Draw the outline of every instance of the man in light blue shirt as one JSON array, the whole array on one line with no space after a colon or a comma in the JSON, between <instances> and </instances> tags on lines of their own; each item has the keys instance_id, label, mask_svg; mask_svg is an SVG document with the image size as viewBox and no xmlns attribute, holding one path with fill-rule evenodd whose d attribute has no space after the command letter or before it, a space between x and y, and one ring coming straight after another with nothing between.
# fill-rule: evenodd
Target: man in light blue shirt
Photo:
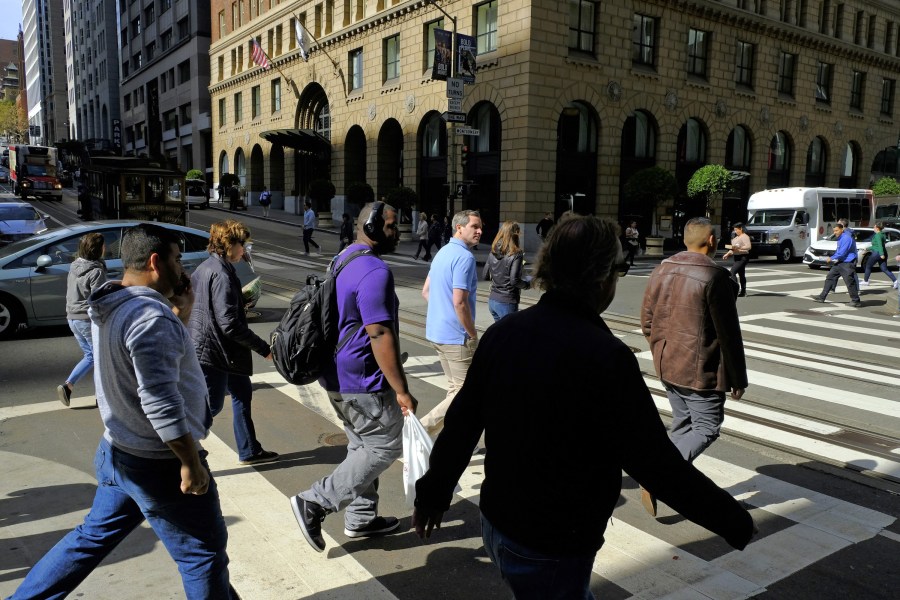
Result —
<instances>
[{"instance_id":1,"label":"man in light blue shirt","mask_svg":"<svg viewBox=\"0 0 900 600\"><path fill-rule=\"evenodd\" d=\"M311 202L306 201L305 206L303 230L303 241L306 255L309 255L310 249L310 243L316 248L317 252L320 248L319 244L312 239L312 236L315 230L316 224L316 216L312 208Z\"/></svg>"},{"instance_id":2,"label":"man in light blue shirt","mask_svg":"<svg viewBox=\"0 0 900 600\"><path fill-rule=\"evenodd\" d=\"M856 307L862 307L859 295L856 274L857 248L856 243L850 231L840 221L834 225L833 231L834 235L837 240L837 248L834 254L825 260L829 263L833 263L828 274L821 294L813 297L814 301L822 303L830 292L836 289L838 277L842 277L848 289L851 301L849 306Z\"/></svg>"},{"instance_id":3,"label":"man in light blue shirt","mask_svg":"<svg viewBox=\"0 0 900 600\"><path fill-rule=\"evenodd\" d=\"M447 409L463 383L477 345L477 331L475 327L475 319L477 284L477 265L471 250L480 240L482 233L482 221L478 211L464 210L455 214L452 220L453 237L434 257L422 293L428 304L426 323L426 337L436 350L449 385L447 395L441 403L420 420L432 436L440 432Z\"/></svg>"}]
</instances>

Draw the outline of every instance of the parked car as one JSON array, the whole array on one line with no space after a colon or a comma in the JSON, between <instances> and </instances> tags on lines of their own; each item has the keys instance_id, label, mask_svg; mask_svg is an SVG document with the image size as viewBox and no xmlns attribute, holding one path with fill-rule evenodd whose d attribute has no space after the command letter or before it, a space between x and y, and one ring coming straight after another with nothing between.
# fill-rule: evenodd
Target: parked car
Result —
<instances>
[{"instance_id":1,"label":"parked car","mask_svg":"<svg viewBox=\"0 0 900 600\"><path fill-rule=\"evenodd\" d=\"M0 202L0 246L4 246L13 242L25 239L44 232L48 229L45 220L48 216L40 214L31 204L24 202Z\"/></svg>"},{"instance_id":2,"label":"parked car","mask_svg":"<svg viewBox=\"0 0 900 600\"><path fill-rule=\"evenodd\" d=\"M8 170L0 168L0 183L4 183L7 184L10 182Z\"/></svg>"},{"instance_id":3,"label":"parked car","mask_svg":"<svg viewBox=\"0 0 900 600\"><path fill-rule=\"evenodd\" d=\"M204 209L209 207L209 192L205 181L194 179L188 179L185 181L186 189L186 201L189 207L195 207Z\"/></svg>"},{"instance_id":4,"label":"parked car","mask_svg":"<svg viewBox=\"0 0 900 600\"><path fill-rule=\"evenodd\" d=\"M0 338L10 337L22 327L61 325L66 324L65 299L69 267L75 256L81 237L87 233L98 232L104 236L106 248L105 258L110 279L122 278L123 268L120 253L120 242L123 230L136 225L141 221L105 221L101 223L85 223L53 229L39 235L12 243L0 249ZM179 234L182 252L182 264L189 274L208 257L207 248L209 237L207 232L174 224L155 223ZM244 299L248 307L254 306L260 297L261 283L252 266L252 244L245 246L245 260L235 265L244 293Z\"/></svg>"},{"instance_id":5,"label":"parked car","mask_svg":"<svg viewBox=\"0 0 900 600\"><path fill-rule=\"evenodd\" d=\"M802 262L814 270L830 264L825 259L833 255L837 247L837 241L833 234L827 237L812 243L805 253ZM863 268L870 252L871 240L874 235L874 229L866 227L856 227L851 230L857 245L857 268ZM893 267L896 263L894 259L900 252L900 230L887 227L883 229L888 257L887 265Z\"/></svg>"}]
</instances>

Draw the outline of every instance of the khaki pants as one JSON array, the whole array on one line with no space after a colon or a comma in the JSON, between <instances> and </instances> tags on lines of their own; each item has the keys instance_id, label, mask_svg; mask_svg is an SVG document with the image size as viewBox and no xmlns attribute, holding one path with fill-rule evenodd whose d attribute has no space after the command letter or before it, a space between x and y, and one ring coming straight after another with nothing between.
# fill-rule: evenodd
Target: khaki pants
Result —
<instances>
[{"instance_id":1,"label":"khaki pants","mask_svg":"<svg viewBox=\"0 0 900 600\"><path fill-rule=\"evenodd\" d=\"M451 403L464 382L477 345L476 341L469 339L463 345L447 344L431 344L437 352L445 375L448 381L448 389L446 398L420 420L430 435L435 436L442 430L444 418Z\"/></svg>"}]
</instances>

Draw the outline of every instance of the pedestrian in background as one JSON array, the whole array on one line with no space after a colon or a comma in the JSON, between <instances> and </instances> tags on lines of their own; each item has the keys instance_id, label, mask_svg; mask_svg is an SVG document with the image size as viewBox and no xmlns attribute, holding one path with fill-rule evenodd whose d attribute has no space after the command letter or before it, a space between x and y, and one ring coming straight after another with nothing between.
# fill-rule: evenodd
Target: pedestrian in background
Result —
<instances>
[{"instance_id":1,"label":"pedestrian in background","mask_svg":"<svg viewBox=\"0 0 900 600\"><path fill-rule=\"evenodd\" d=\"M626 259L632 267L634 264L634 257L640 247L639 234L636 221L631 221L629 227L625 229L623 249L626 254Z\"/></svg>"},{"instance_id":2,"label":"pedestrian in background","mask_svg":"<svg viewBox=\"0 0 900 600\"><path fill-rule=\"evenodd\" d=\"M229 210L233 211L237 211L240 207L242 205L240 191L237 185L234 185L229 188L228 192L229 202Z\"/></svg>"},{"instance_id":3,"label":"pedestrian in background","mask_svg":"<svg viewBox=\"0 0 900 600\"><path fill-rule=\"evenodd\" d=\"M421 252L423 254L423 258L426 262L431 260L431 256L429 246L430 246L428 238L428 215L422 211L419 216L416 232L416 236L418 240L418 244L414 259L418 259Z\"/></svg>"},{"instance_id":4,"label":"pedestrian in background","mask_svg":"<svg viewBox=\"0 0 900 600\"><path fill-rule=\"evenodd\" d=\"M226 530L215 481L211 475L200 440L206 438L212 423L203 376L186 324L194 303L193 291L182 267L179 235L153 224L142 224L124 231L120 247L124 271L121 282L109 281L93 293L88 302L96 348L97 397L104 429L94 460L98 484L93 503L83 522L70 532L35 565L10 599L65 598L145 519L179 568L186 599L230 599ZM57 498L63 513L83 508L79 503L63 509L73 498L63 492ZM133 596L155 597L152 592L133 590Z\"/></svg>"},{"instance_id":5,"label":"pedestrian in background","mask_svg":"<svg viewBox=\"0 0 900 600\"><path fill-rule=\"evenodd\" d=\"M264 217L268 217L269 209L271 202L271 194L264 185L263 190L260 194L259 199L259 203L262 207L264 212Z\"/></svg>"},{"instance_id":6,"label":"pedestrian in background","mask_svg":"<svg viewBox=\"0 0 900 600\"><path fill-rule=\"evenodd\" d=\"M67 279L66 310L68 325L83 353L83 357L73 369L65 382L57 387L57 395L62 405L69 406L74 385L86 375L93 372L94 363L91 324L88 314L88 297L107 280L107 268L103 258L105 251L105 242L101 233L88 233L81 237L75 260L71 263Z\"/></svg>"},{"instance_id":7,"label":"pedestrian in background","mask_svg":"<svg viewBox=\"0 0 900 600\"><path fill-rule=\"evenodd\" d=\"M746 363L739 320L735 301L736 285L729 272L713 260L718 245L710 219L699 217L690 219L685 225L683 241L687 249L663 261L652 273L646 289L641 310L641 327L651 349L656 373L664 386L672 409L670 438L685 460L691 462L718 438L723 419L726 392L730 390L732 399L741 399L748 384ZM657 506L654 493L642 488L642 503L651 516L656 516Z\"/></svg>"},{"instance_id":8,"label":"pedestrian in background","mask_svg":"<svg viewBox=\"0 0 900 600\"><path fill-rule=\"evenodd\" d=\"M544 241L549 233L554 224L552 217L550 212L546 212L544 216L538 223L536 227L536 232L542 241Z\"/></svg>"},{"instance_id":9,"label":"pedestrian in background","mask_svg":"<svg viewBox=\"0 0 900 600\"><path fill-rule=\"evenodd\" d=\"M454 215L453 222L456 234L435 256L421 292L427 303L426 326L426 338L437 352L444 373L448 382L446 398L421 419L421 423L432 436L440 432L447 409L463 383L477 345L478 334L475 327L476 299L478 280L477 265L471 250L479 241L482 233L482 221L478 211L464 210Z\"/></svg>"},{"instance_id":10,"label":"pedestrian in background","mask_svg":"<svg viewBox=\"0 0 900 600\"><path fill-rule=\"evenodd\" d=\"M826 261L831 267L825 281L822 292L818 295L811 296L813 300L823 304L828 294L836 289L838 279L842 277L851 300L849 304L853 307L862 307L858 290L856 274L857 248L856 243L850 231L845 228L844 224L838 222L833 227L833 235L837 242L837 248L833 255L826 257Z\"/></svg>"},{"instance_id":11,"label":"pedestrian in background","mask_svg":"<svg viewBox=\"0 0 900 600\"><path fill-rule=\"evenodd\" d=\"M618 240L618 226L611 220L574 216L556 225L540 250L534 279L545 292L537 303L492 325L484 334L464 384L447 412L444 430L434 444L428 472L417 482L413 526L420 537L429 537L450 507L454 486L470 462L473 449L484 431L486 450L479 504L483 543L487 553L518 600L589 599L592 568L610 518L620 498L623 470L690 520L723 537L733 548L744 549L756 531L751 515L736 500L683 459L669 440L633 352L609 330L600 315L614 299L618 279L627 269ZM543 512L549 504L565 508Z\"/></svg>"},{"instance_id":12,"label":"pedestrian in background","mask_svg":"<svg viewBox=\"0 0 900 600\"><path fill-rule=\"evenodd\" d=\"M749 260L749 254L752 246L750 238L744 230L744 224L739 222L734 224L733 229L733 236L730 245L725 247L729 249L723 258L727 259L732 256L735 262L729 272L733 278L736 274L739 279L740 290L737 297L746 297L746 279L745 270Z\"/></svg>"},{"instance_id":13,"label":"pedestrian in background","mask_svg":"<svg viewBox=\"0 0 900 600\"><path fill-rule=\"evenodd\" d=\"M354 241L353 232L353 225L352 220L349 214L345 212L342 215L342 220L339 233L340 243L338 253L342 252L344 248L350 245Z\"/></svg>"},{"instance_id":14,"label":"pedestrian in background","mask_svg":"<svg viewBox=\"0 0 900 600\"><path fill-rule=\"evenodd\" d=\"M433 214L431 218L431 222L428 235L428 244L426 250L426 261L429 261L432 255L431 252L432 245L435 247L435 253L440 250L443 244L443 233L444 229L443 224L437 214Z\"/></svg>"},{"instance_id":15,"label":"pedestrian in background","mask_svg":"<svg viewBox=\"0 0 900 600\"><path fill-rule=\"evenodd\" d=\"M452 223L452 220L450 216L443 216L443 232L442 236L443 240L443 244L446 245L449 241L455 234L455 228Z\"/></svg>"},{"instance_id":16,"label":"pedestrian in background","mask_svg":"<svg viewBox=\"0 0 900 600\"><path fill-rule=\"evenodd\" d=\"M885 237L883 231L883 225L877 222L874 226L874 234L871 240L870 251L865 265L864 278L860 285L868 286L872 270L875 265L878 265L881 271L886 274L891 281L894 288L897 288L897 279L889 269L887 265L888 257Z\"/></svg>"},{"instance_id":17,"label":"pedestrian in background","mask_svg":"<svg viewBox=\"0 0 900 600\"><path fill-rule=\"evenodd\" d=\"M346 509L344 535L355 538L387 534L399 528L398 518L378 516L378 478L402 453L403 415L416 410L417 401L410 393L401 360L399 330L399 305L392 272L380 256L393 252L399 241L398 213L394 208L380 202L365 205L358 220L357 241L335 260L335 267L350 259L335 281L338 313L338 339L345 340L335 355L335 361L320 380L348 436L347 457L333 472L290 500L294 515L306 540L318 552L324 551L326 544L321 532L322 522L327 515Z\"/></svg>"},{"instance_id":18,"label":"pedestrian in background","mask_svg":"<svg viewBox=\"0 0 900 600\"><path fill-rule=\"evenodd\" d=\"M492 282L488 304L489 310L495 322L510 314L518 311L521 290L530 288L530 278L523 276L524 262L524 252L519 244L520 227L518 223L513 221L506 221L501 226L494 240L482 273L483 278Z\"/></svg>"},{"instance_id":19,"label":"pedestrian in background","mask_svg":"<svg viewBox=\"0 0 900 600\"><path fill-rule=\"evenodd\" d=\"M78 183L78 197L80 218L83 220L88 221L93 219L93 217L90 192L87 185L83 183Z\"/></svg>"},{"instance_id":20,"label":"pedestrian in background","mask_svg":"<svg viewBox=\"0 0 900 600\"><path fill-rule=\"evenodd\" d=\"M319 244L312 239L316 226L316 215L312 208L311 202L307 200L304 204L305 208L304 214L303 231L303 241L306 255L309 255L310 251L310 243L317 249L317 255L320 248Z\"/></svg>"},{"instance_id":21,"label":"pedestrian in background","mask_svg":"<svg viewBox=\"0 0 900 600\"><path fill-rule=\"evenodd\" d=\"M280 458L277 453L265 450L257 439L252 418L252 386L250 378L253 372L252 351L271 361L272 356L269 344L250 329L247 323L241 287L234 265L243 259L245 245L251 233L240 221L229 220L211 225L208 249L210 255L195 271L191 277L192 287L196 296L195 306L190 318L190 331L207 386L210 410L214 418L223 408L226 393L232 395L233 427L240 465L251 465L271 462Z\"/></svg>"}]
</instances>

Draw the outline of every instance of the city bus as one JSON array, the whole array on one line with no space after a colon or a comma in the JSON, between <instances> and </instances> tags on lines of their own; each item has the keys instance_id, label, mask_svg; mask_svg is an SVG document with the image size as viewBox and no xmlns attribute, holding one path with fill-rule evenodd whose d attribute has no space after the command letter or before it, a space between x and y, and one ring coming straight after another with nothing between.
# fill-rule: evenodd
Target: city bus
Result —
<instances>
[{"instance_id":1,"label":"city bus","mask_svg":"<svg viewBox=\"0 0 900 600\"><path fill-rule=\"evenodd\" d=\"M30 196L38 198L47 198L62 201L62 186L57 176L58 162L56 148L43 146L23 145L9 145L9 172L15 194L21 196L23 200Z\"/></svg>"}]
</instances>

